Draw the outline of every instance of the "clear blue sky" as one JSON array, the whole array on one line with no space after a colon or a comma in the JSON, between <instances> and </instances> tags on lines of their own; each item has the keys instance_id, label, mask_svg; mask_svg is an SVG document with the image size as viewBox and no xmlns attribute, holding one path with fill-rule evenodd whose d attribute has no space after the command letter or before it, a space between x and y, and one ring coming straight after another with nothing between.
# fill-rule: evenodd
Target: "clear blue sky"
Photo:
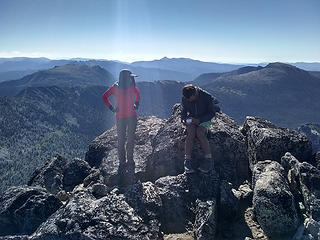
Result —
<instances>
[{"instance_id":1,"label":"clear blue sky","mask_svg":"<svg viewBox=\"0 0 320 240\"><path fill-rule=\"evenodd\" d=\"M200 60L216 62L240 62L244 63L281 61L286 62L305 61L309 62L316 61L320 62L320 0L160 0L0 0L0 57L27 56L31 57L68 58L78 57L120 60L127 61L160 59L165 56L170 57L187 57Z\"/></svg>"}]
</instances>

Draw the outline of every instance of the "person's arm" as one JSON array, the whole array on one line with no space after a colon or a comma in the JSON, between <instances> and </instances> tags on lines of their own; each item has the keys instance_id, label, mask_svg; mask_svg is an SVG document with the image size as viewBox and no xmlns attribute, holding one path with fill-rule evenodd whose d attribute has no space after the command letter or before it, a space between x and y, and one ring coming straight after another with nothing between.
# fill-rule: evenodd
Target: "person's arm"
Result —
<instances>
[{"instance_id":1,"label":"person's arm","mask_svg":"<svg viewBox=\"0 0 320 240\"><path fill-rule=\"evenodd\" d=\"M215 114L213 110L214 98L212 96L208 95L207 100L207 109L206 113L199 117L199 123L208 122L206 121L211 121L212 117L213 118Z\"/></svg>"},{"instance_id":2,"label":"person's arm","mask_svg":"<svg viewBox=\"0 0 320 240\"><path fill-rule=\"evenodd\" d=\"M111 103L109 99L110 96L114 94L114 90L115 86L113 85L110 87L109 88L106 92L105 90L105 92L102 96L102 98L107 107L113 112L116 112L116 110Z\"/></svg>"},{"instance_id":3,"label":"person's arm","mask_svg":"<svg viewBox=\"0 0 320 240\"><path fill-rule=\"evenodd\" d=\"M184 123L185 123L187 116L187 111L185 105L185 101L184 97L182 97L181 104L181 109L182 107L181 112L181 122Z\"/></svg>"},{"instance_id":4,"label":"person's arm","mask_svg":"<svg viewBox=\"0 0 320 240\"><path fill-rule=\"evenodd\" d=\"M135 97L135 101L134 108L137 110L139 108L140 98L140 90L136 87L134 87Z\"/></svg>"}]
</instances>

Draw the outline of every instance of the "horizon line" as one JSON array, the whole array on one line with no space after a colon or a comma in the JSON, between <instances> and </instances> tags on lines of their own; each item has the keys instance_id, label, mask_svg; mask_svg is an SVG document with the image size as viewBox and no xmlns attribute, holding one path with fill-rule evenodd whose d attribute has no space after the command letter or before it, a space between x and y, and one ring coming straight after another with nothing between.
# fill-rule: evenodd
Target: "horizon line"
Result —
<instances>
[{"instance_id":1,"label":"horizon line","mask_svg":"<svg viewBox=\"0 0 320 240\"><path fill-rule=\"evenodd\" d=\"M59 60L74 60L79 61L83 60L86 61L90 60L103 61L114 61L129 64L136 62L146 61L146 62L162 60L163 59L187 59L195 61L205 62L207 63L228 64L236 65L257 64L265 64L278 62L287 63L320 63L320 60L306 61L301 60L297 61L281 61L277 60L269 61L249 61L239 62L217 61L212 61L195 59L190 57L166 57L166 56L159 58L152 58L140 60L130 61L115 59L100 58L88 57L56 57L34 56L25 56L27 55L19 56L1 56L0 54L0 59L13 59L17 58L38 59Z\"/></svg>"}]
</instances>

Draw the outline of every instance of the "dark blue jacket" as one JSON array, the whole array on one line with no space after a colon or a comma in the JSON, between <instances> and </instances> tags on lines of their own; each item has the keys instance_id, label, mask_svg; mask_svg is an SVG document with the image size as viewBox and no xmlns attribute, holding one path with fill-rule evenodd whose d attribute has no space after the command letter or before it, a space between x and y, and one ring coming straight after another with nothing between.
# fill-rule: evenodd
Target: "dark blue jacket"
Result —
<instances>
[{"instance_id":1,"label":"dark blue jacket","mask_svg":"<svg viewBox=\"0 0 320 240\"><path fill-rule=\"evenodd\" d=\"M181 116L181 120L185 120L190 117L197 119L199 119L200 123L211 121L217 111L221 111L220 110L219 106L214 105L219 103L217 99L213 97L210 93L197 87L197 89L199 93L199 98L195 101L188 101L183 95L181 104L182 106Z\"/></svg>"}]
</instances>

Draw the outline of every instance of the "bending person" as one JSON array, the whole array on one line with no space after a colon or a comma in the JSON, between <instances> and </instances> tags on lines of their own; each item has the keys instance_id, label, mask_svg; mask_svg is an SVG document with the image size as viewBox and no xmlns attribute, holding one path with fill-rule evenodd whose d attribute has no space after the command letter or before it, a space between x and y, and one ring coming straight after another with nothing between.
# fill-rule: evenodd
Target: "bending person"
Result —
<instances>
[{"instance_id":1,"label":"bending person","mask_svg":"<svg viewBox=\"0 0 320 240\"><path fill-rule=\"evenodd\" d=\"M195 86L189 84L183 87L181 119L182 123L186 125L187 131L187 136L185 142L185 156L184 167L186 173L192 173L195 171L192 166L191 160L193 144L196 136L200 142L202 148L204 152L204 158L200 161L198 170L204 173L208 173L212 168L213 163L211 151L207 135L211 125L211 120L215 114L215 109L220 108L214 105L218 103L218 102L214 97L207 92Z\"/></svg>"}]
</instances>

